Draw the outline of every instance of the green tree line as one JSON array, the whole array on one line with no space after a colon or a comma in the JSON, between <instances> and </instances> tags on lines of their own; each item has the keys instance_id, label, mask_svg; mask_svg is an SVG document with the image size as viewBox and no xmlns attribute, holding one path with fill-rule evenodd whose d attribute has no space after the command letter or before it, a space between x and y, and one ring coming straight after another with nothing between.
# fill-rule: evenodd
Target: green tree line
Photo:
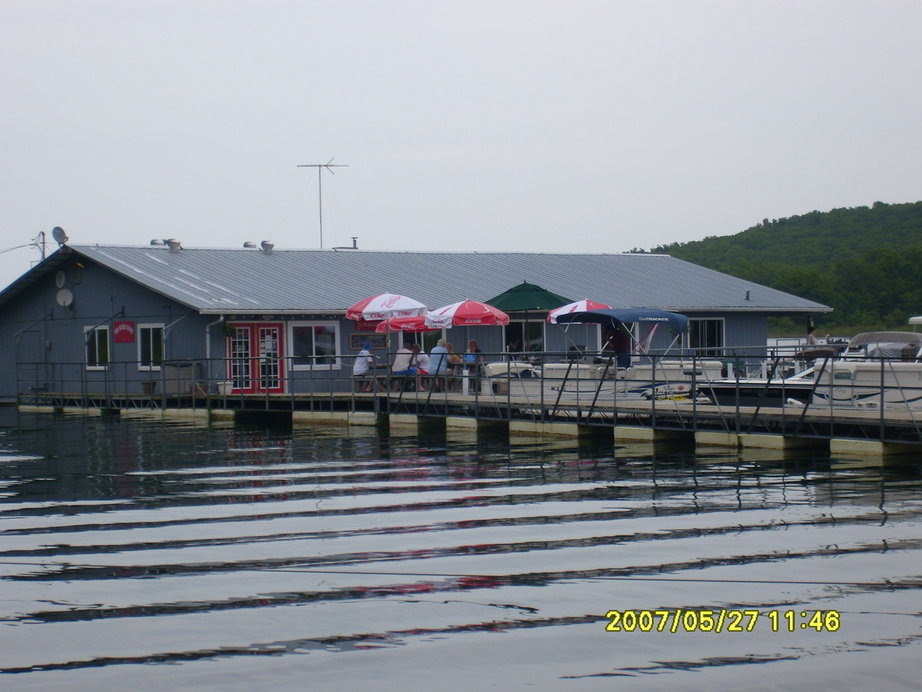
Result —
<instances>
[{"instance_id":1,"label":"green tree line","mask_svg":"<svg viewBox=\"0 0 922 692\"><path fill-rule=\"evenodd\" d=\"M875 203L869 207L842 208L779 219L768 219L735 235L659 246L648 252L666 254L822 303L834 308L832 313L815 316L818 331L840 334L876 329L906 329L909 316L922 315L922 202L895 204ZM772 325L774 333L800 333L804 327L789 320L778 320Z\"/></svg>"}]
</instances>

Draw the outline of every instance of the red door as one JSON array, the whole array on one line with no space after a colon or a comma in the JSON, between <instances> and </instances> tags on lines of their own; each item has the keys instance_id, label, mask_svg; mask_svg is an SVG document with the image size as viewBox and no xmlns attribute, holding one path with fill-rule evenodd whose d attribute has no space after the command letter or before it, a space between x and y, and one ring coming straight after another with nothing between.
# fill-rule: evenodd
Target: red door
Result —
<instances>
[{"instance_id":1,"label":"red door","mask_svg":"<svg viewBox=\"0 0 922 692\"><path fill-rule=\"evenodd\" d=\"M228 368L228 376L231 381L234 393L280 393L285 391L285 378L283 352L283 325L279 323L233 323L229 325L231 330L227 340Z\"/></svg>"}]
</instances>

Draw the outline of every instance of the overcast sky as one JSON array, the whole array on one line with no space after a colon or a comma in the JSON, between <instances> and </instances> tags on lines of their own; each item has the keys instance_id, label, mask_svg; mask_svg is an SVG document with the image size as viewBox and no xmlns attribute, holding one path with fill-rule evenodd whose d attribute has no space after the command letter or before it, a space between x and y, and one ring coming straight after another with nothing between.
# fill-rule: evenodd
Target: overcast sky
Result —
<instances>
[{"instance_id":1,"label":"overcast sky","mask_svg":"<svg viewBox=\"0 0 922 692\"><path fill-rule=\"evenodd\" d=\"M0 4L0 119L2 211L0 250L28 243L40 232L62 225L73 243L147 245L152 238L178 237L185 247L240 247L244 241L272 239L278 248L320 248L317 171L297 165L332 162L350 166L322 174L323 247L348 245L354 235L363 250L615 252L738 232L763 220L830 208L922 200L922 3L918 0L354 0L3 0ZM34 247L0 253L0 285L10 282L40 258Z\"/></svg>"}]
</instances>

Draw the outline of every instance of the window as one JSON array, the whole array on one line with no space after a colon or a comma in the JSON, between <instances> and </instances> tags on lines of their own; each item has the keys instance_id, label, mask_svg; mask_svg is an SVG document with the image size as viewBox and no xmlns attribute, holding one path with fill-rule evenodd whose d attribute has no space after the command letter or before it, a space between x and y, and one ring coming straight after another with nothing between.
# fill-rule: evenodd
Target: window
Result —
<instances>
[{"instance_id":1,"label":"window","mask_svg":"<svg viewBox=\"0 0 922 692\"><path fill-rule=\"evenodd\" d=\"M695 355L711 357L720 356L725 343L724 338L724 319L690 319L688 334L688 347L694 350Z\"/></svg>"},{"instance_id":2,"label":"window","mask_svg":"<svg viewBox=\"0 0 922 692\"><path fill-rule=\"evenodd\" d=\"M512 321L505 328L505 336L506 350L513 353L530 352L544 352L544 321Z\"/></svg>"},{"instance_id":3,"label":"window","mask_svg":"<svg viewBox=\"0 0 922 692\"><path fill-rule=\"evenodd\" d=\"M84 329L86 364L86 369L106 369L109 363L109 329L107 325L100 327L88 327Z\"/></svg>"},{"instance_id":4,"label":"window","mask_svg":"<svg viewBox=\"0 0 922 692\"><path fill-rule=\"evenodd\" d=\"M162 364L163 358L163 325L138 325L138 370L159 370Z\"/></svg>"},{"instance_id":5,"label":"window","mask_svg":"<svg viewBox=\"0 0 922 692\"><path fill-rule=\"evenodd\" d=\"M289 339L291 362L292 368L296 370L321 369L340 369L339 334L339 325L335 322L295 322L290 325Z\"/></svg>"}]
</instances>

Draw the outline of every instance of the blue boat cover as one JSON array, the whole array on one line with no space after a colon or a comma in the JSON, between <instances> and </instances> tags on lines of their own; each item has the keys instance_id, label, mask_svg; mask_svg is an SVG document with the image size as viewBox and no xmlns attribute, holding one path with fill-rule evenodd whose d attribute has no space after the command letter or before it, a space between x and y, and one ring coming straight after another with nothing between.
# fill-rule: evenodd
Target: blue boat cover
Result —
<instances>
[{"instance_id":1,"label":"blue boat cover","mask_svg":"<svg viewBox=\"0 0 922 692\"><path fill-rule=\"evenodd\" d=\"M687 316L667 311L649 308L614 308L612 309L601 309L563 314L557 317L557 323L598 323L616 330L622 323L664 323L673 329L679 332L685 331L689 320Z\"/></svg>"}]
</instances>

